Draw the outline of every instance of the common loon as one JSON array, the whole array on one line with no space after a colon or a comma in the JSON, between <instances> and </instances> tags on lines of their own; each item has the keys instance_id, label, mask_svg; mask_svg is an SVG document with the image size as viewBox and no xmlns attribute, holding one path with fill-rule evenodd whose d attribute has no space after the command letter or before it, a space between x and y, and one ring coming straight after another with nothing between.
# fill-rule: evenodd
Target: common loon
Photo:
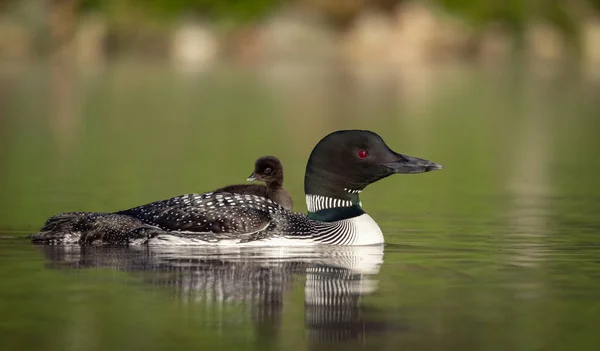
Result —
<instances>
[{"instance_id":1,"label":"common loon","mask_svg":"<svg viewBox=\"0 0 600 351\"><path fill-rule=\"evenodd\" d=\"M379 135L365 130L345 130L334 132L324 137L314 148L307 163L304 184L308 215L293 212L264 197L231 193L188 194L113 213L74 213L60 214L49 219L39 233L32 235L32 241L120 244L176 245L317 245L321 244L351 246L384 244L384 237L377 223L362 210L359 193L370 184L393 174L406 173L420 173L441 169L442 165L422 159L396 153L390 149ZM136 224L140 225L134 229L130 229Z\"/></svg>"},{"instance_id":2,"label":"common loon","mask_svg":"<svg viewBox=\"0 0 600 351\"><path fill-rule=\"evenodd\" d=\"M247 181L262 181L266 185L256 184L247 184L231 185L217 189L214 193L222 192L255 195L267 198L279 204L287 210L291 210L293 206L293 200L283 187L283 167L279 159L273 156L264 156L256 160L255 165L254 172L248 177Z\"/></svg>"}]
</instances>

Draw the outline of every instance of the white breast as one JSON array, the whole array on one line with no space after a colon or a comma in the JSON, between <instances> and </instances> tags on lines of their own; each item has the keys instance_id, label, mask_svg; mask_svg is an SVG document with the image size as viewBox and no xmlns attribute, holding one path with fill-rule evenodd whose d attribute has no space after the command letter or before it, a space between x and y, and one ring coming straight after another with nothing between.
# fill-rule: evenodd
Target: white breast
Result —
<instances>
[{"instance_id":1,"label":"white breast","mask_svg":"<svg viewBox=\"0 0 600 351\"><path fill-rule=\"evenodd\" d=\"M384 244L384 238L381 230L377 223L367 214L365 213L361 215L343 221L348 221L352 230L354 235L354 239L350 245L357 246L369 245Z\"/></svg>"}]
</instances>

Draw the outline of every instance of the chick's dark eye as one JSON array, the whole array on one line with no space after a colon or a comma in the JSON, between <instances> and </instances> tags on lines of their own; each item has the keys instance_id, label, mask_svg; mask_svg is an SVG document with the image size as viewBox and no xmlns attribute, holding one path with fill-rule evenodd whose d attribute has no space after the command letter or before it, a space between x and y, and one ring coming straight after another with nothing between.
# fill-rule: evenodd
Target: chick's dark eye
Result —
<instances>
[{"instance_id":1,"label":"chick's dark eye","mask_svg":"<svg viewBox=\"0 0 600 351\"><path fill-rule=\"evenodd\" d=\"M265 174L270 174L272 171L272 169L270 168L266 168L264 171Z\"/></svg>"},{"instance_id":2,"label":"chick's dark eye","mask_svg":"<svg viewBox=\"0 0 600 351\"><path fill-rule=\"evenodd\" d=\"M368 154L368 152L366 150L362 149L358 151L358 157L362 159L363 159L367 158Z\"/></svg>"}]
</instances>

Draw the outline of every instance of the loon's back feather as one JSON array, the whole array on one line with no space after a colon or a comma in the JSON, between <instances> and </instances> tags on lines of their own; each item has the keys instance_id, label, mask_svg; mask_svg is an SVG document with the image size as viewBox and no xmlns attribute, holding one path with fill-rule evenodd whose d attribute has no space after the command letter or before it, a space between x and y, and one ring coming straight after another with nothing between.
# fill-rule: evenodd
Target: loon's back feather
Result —
<instances>
[{"instance_id":1,"label":"loon's back feather","mask_svg":"<svg viewBox=\"0 0 600 351\"><path fill-rule=\"evenodd\" d=\"M278 188L274 189L262 184L237 184L235 185L231 185L220 188L213 191L215 193L226 193L243 194L260 196L268 199L278 204L288 210L292 210L293 206L293 201L290 195L282 188Z\"/></svg>"},{"instance_id":2,"label":"loon's back feather","mask_svg":"<svg viewBox=\"0 0 600 351\"><path fill-rule=\"evenodd\" d=\"M208 193L204 194L189 194L151 203L116 213L134 217L146 223L170 231L226 233L241 234L254 232L266 226L271 220L271 214L283 210L283 208L271 201L263 197L252 195L242 195L226 193Z\"/></svg>"},{"instance_id":3,"label":"loon's back feather","mask_svg":"<svg viewBox=\"0 0 600 351\"><path fill-rule=\"evenodd\" d=\"M49 218L39 232L31 235L32 242L53 243L90 243L99 242L119 244L122 243L128 243L140 239L144 240L155 236L164 232L164 231L145 223L139 219L129 216L112 213L86 212L69 212L59 214Z\"/></svg>"},{"instance_id":4,"label":"loon's back feather","mask_svg":"<svg viewBox=\"0 0 600 351\"><path fill-rule=\"evenodd\" d=\"M216 243L227 240L232 240L241 243L276 237L293 236L297 238L312 239L316 234L312 221L302 214L292 212L265 197L225 193L208 193L204 194L187 194L113 213L79 212L62 213L50 218L38 233L31 236L33 242L92 243L96 242L107 243L131 243L136 241L142 243L161 234L198 240L208 243Z\"/></svg>"}]
</instances>

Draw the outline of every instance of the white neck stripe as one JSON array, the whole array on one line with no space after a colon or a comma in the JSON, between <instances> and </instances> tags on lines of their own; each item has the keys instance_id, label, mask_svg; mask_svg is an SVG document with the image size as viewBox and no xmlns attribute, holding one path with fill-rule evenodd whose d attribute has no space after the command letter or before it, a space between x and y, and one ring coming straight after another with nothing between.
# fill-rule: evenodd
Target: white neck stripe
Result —
<instances>
[{"instance_id":1,"label":"white neck stripe","mask_svg":"<svg viewBox=\"0 0 600 351\"><path fill-rule=\"evenodd\" d=\"M306 200L307 208L309 212L315 212L326 209L344 207L351 207L353 203L349 200L338 199L319 195L306 195Z\"/></svg>"},{"instance_id":2,"label":"white neck stripe","mask_svg":"<svg viewBox=\"0 0 600 351\"><path fill-rule=\"evenodd\" d=\"M363 190L355 190L347 188L344 188L344 191L349 192L347 193L357 194L361 192Z\"/></svg>"}]
</instances>

